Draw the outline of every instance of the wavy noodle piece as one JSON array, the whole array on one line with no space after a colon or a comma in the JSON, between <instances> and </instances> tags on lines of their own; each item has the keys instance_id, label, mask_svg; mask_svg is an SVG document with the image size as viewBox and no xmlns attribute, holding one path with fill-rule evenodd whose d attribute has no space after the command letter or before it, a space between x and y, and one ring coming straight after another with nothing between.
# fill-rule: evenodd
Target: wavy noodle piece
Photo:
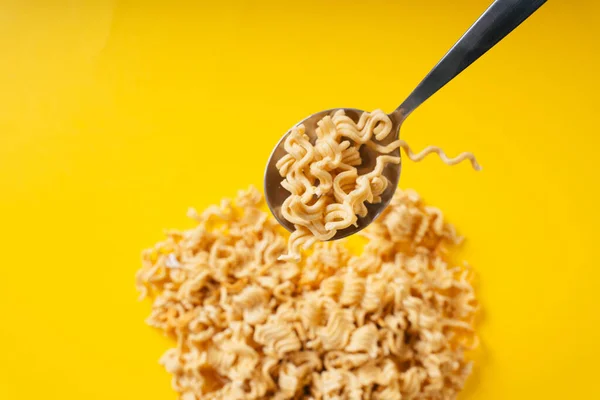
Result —
<instances>
[{"instance_id":1,"label":"wavy noodle piece","mask_svg":"<svg viewBox=\"0 0 600 400\"><path fill-rule=\"evenodd\" d=\"M166 351L160 362L172 377L172 384L182 400L277 399L455 399L473 368L464 354L478 344L473 327L477 306L468 266L450 266L447 252L460 241L453 228L446 223L440 210L425 204L415 192L399 190L390 205L374 223L362 233L369 240L359 255L352 255L344 241L317 243L311 256L297 263L278 259L286 250L287 235L269 215L261 210L261 194L252 189L241 193L235 201L226 201L201 213L189 213L198 226L184 232L168 231L164 240L142 254L142 267L135 278L138 290L154 298L148 324L175 338L174 347ZM314 239L309 229L303 227L301 246ZM376 192L365 178L357 183L366 192ZM373 129L366 116L357 125L364 129ZM300 155L309 153L304 147L293 144ZM342 114L337 116L345 124L349 124ZM372 135L385 132L374 128ZM364 141L369 134L359 132Z\"/></svg>"},{"instance_id":2,"label":"wavy noodle piece","mask_svg":"<svg viewBox=\"0 0 600 400\"><path fill-rule=\"evenodd\" d=\"M374 323L369 323L362 326L353 331L348 346L344 349L349 352L364 352L368 354L370 358L376 358L378 351L378 330Z\"/></svg>"},{"instance_id":3,"label":"wavy noodle piece","mask_svg":"<svg viewBox=\"0 0 600 400\"><path fill-rule=\"evenodd\" d=\"M354 305L360 303L364 295L365 291L365 279L361 277L354 273L351 269L346 275L343 282L343 289L340 295L339 301L341 305L348 306Z\"/></svg>"},{"instance_id":4,"label":"wavy noodle piece","mask_svg":"<svg viewBox=\"0 0 600 400\"><path fill-rule=\"evenodd\" d=\"M355 327L352 316L345 309L335 307L335 309L330 311L327 325L319 330L319 334L324 350L337 350L344 348L348 342L351 334Z\"/></svg>"},{"instance_id":5,"label":"wavy noodle piece","mask_svg":"<svg viewBox=\"0 0 600 400\"><path fill-rule=\"evenodd\" d=\"M398 140L398 147L402 148L406 155L411 161L416 162L420 161L430 154L436 153L443 162L448 165L455 165L467 160L469 160L474 170L479 171L482 169L473 154L469 152L463 152L453 158L448 157L444 151L440 147L434 146L428 146L419 152L415 154L404 140Z\"/></svg>"},{"instance_id":6,"label":"wavy noodle piece","mask_svg":"<svg viewBox=\"0 0 600 400\"><path fill-rule=\"evenodd\" d=\"M401 147L410 160L419 161L431 153L437 153L446 164L453 165L468 159L476 170L481 169L472 153L462 153L456 157L450 159L439 147L429 146L416 155L403 140L397 140L387 145L378 143L389 136L393 127L391 119L381 110L362 113L357 122L345 114L343 110L339 110L317 122L316 137L314 144L311 143L302 124L293 128L283 144L287 153L275 164L283 180L280 185L291 193L282 206L282 216L293 224L298 234L290 237L287 253L281 256L282 260L298 261L301 257L301 250L310 247L315 241L326 241L334 237L338 231L357 224L358 217L364 217L369 213L365 203L375 204L380 203L389 183L383 173L387 164L400 164L400 157L389 155ZM360 153L360 147L365 145L379 153L375 161L375 168L370 172L359 176L357 168L363 164ZM313 240L309 240L310 235L314 236Z\"/></svg>"}]
</instances>

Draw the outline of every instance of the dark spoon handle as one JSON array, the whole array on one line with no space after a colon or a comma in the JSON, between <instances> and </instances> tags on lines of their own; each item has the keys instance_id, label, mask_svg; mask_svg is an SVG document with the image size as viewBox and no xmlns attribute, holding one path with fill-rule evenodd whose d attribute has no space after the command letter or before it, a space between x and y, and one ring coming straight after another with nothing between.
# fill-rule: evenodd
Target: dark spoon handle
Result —
<instances>
[{"instance_id":1,"label":"dark spoon handle","mask_svg":"<svg viewBox=\"0 0 600 400\"><path fill-rule=\"evenodd\" d=\"M489 7L445 55L420 83L396 111L400 113L402 119L406 118L410 113L452 79L496 44L538 9L547 0L496 0Z\"/></svg>"}]
</instances>

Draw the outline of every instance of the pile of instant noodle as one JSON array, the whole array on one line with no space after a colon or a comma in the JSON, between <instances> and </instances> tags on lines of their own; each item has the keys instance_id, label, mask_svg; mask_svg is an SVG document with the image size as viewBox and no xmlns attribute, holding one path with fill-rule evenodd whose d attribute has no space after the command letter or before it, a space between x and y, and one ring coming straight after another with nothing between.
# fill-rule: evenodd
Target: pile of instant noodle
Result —
<instances>
[{"instance_id":1,"label":"pile of instant noodle","mask_svg":"<svg viewBox=\"0 0 600 400\"><path fill-rule=\"evenodd\" d=\"M368 239L359 255L352 253L344 241L317 243L311 253L299 262L278 260L286 251L289 236L261 206L262 195L252 188L239 194L235 201L225 200L200 214L191 209L190 216L198 222L192 230L167 232L166 239L143 253L143 265L136 278L141 293L154 299L148 323L174 338L177 344L165 353L160 361L173 377L173 386L182 400L229 399L452 399L458 394L472 369L463 353L477 345L473 325L477 306L467 267L449 265L446 251L459 244L460 239L438 209L425 205L415 192L398 190L390 206L362 235Z\"/></svg>"}]
</instances>

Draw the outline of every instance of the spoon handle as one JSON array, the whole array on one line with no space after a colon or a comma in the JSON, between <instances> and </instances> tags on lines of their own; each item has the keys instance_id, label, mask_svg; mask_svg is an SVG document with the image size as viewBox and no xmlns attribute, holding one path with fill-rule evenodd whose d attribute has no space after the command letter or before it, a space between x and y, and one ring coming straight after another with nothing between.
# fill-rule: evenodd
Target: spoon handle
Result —
<instances>
[{"instance_id":1,"label":"spoon handle","mask_svg":"<svg viewBox=\"0 0 600 400\"><path fill-rule=\"evenodd\" d=\"M419 84L402 104L396 109L395 113L399 113L402 119L406 118L411 112L452 79L496 44L540 7L547 0L496 0L488 8L444 56Z\"/></svg>"}]
</instances>

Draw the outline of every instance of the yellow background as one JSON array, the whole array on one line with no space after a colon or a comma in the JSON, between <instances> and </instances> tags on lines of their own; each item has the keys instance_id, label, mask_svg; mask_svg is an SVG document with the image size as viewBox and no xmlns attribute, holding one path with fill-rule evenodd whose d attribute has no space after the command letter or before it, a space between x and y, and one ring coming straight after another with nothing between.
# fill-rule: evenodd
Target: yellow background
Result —
<instances>
[{"instance_id":1,"label":"yellow background","mask_svg":"<svg viewBox=\"0 0 600 400\"><path fill-rule=\"evenodd\" d=\"M108 1L0 1L0 6L0 395L0 399L175 399L168 375L156 361L171 343L143 323L150 303L138 303L133 281L141 250L161 238L162 228L190 226L184 215L188 206L204 207L251 184L259 185L270 149L289 127L310 113L337 106L392 110L487 6L490 0L368 1ZM600 353L599 328L598 204L600 27L597 1L550 1L500 44L417 110L403 127L402 134L416 149L428 144L442 145L450 154L463 150L475 151L485 170L477 174L464 164L450 169L433 157L418 165L405 162L400 186L416 188L430 203L440 206L468 239L463 254L478 272L478 291L484 311L479 329L483 345L462 399L600 398L597 376Z\"/></svg>"}]
</instances>

